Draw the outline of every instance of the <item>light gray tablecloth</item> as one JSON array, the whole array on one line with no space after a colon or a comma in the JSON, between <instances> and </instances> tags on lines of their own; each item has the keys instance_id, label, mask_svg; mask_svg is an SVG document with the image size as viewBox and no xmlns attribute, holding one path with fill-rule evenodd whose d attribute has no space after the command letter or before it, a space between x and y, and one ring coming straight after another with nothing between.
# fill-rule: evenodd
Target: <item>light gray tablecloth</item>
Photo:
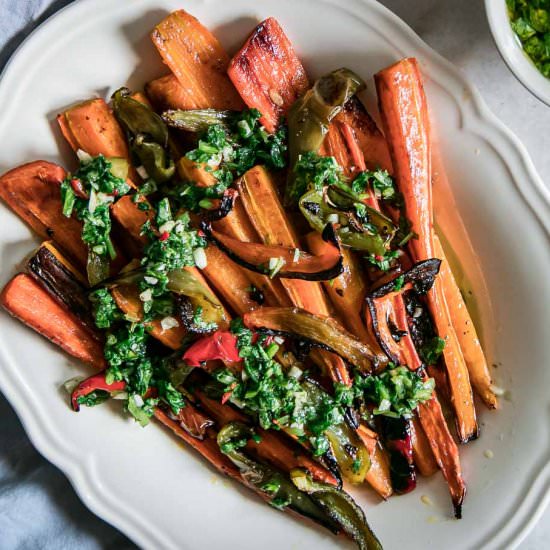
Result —
<instances>
[{"instance_id":1,"label":"light gray tablecloth","mask_svg":"<svg viewBox=\"0 0 550 550\"><path fill-rule=\"evenodd\" d=\"M0 550L50 550L114 548L121 550L135 547L124 536L89 512L80 502L65 477L34 450L10 406L0 393ZM547 184L550 180L550 157L547 153L550 145L550 110L533 97L515 80L498 55L489 33L482 0L381 0L402 18L436 50L463 69L476 84L494 112L514 131L527 147L540 173ZM70 2L70 0L0 0L0 69L17 46L38 23ZM537 550L550 547L550 509L521 546L521 550Z\"/></svg>"}]
</instances>

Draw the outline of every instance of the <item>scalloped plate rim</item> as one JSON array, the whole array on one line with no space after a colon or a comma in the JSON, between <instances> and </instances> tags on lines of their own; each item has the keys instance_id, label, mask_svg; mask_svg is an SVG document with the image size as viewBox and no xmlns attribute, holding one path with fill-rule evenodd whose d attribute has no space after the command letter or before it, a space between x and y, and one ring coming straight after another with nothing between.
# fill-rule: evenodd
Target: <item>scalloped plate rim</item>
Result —
<instances>
[{"instance_id":1,"label":"scalloped plate rim","mask_svg":"<svg viewBox=\"0 0 550 550\"><path fill-rule=\"evenodd\" d=\"M466 106L437 78L431 78L451 96L459 109L463 121L477 120L485 128L505 140L494 148L510 172L515 187L535 216L546 237L550 239L550 218L550 191L543 183L522 143L489 109L476 87L461 71L430 47L401 19L387 8L375 0L350 0L350 3L368 6L413 44L436 68L443 80L449 76L471 95L474 112L469 114ZM25 399L25 394L29 391L22 380L16 381L13 376L17 369L10 372L4 368L0 370L0 388L16 412L33 444L41 454L65 473L80 498L90 510L121 530L135 542L144 547L170 547L170 542L142 517L121 509L117 510L114 497L95 480L93 456L82 464L61 444L57 447L51 443L56 437ZM550 459L540 469L531 488L526 491L520 506L525 521L515 526L506 542L507 547L512 548L517 546L534 526L550 501ZM31 32L10 57L0 75L0 98L6 81L16 65L19 54L44 33L52 22L72 11L77 12L81 5L95 2L92 0L76 0L50 16ZM527 176L520 185L514 171L499 147L508 147L518 156L521 164L515 166L522 169ZM13 361L4 349L0 349L3 368ZM536 489L540 491L538 503L534 501ZM338 4L336 0L324 0L329 3ZM538 196L539 202L532 197L532 192ZM519 518L514 517L516 525Z\"/></svg>"}]
</instances>

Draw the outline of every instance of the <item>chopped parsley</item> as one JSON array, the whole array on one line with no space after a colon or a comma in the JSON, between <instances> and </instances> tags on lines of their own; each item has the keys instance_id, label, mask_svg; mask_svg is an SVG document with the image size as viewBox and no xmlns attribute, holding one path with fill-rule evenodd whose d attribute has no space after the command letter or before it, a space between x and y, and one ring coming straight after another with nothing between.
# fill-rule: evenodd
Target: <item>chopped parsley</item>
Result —
<instances>
[{"instance_id":1,"label":"chopped parsley","mask_svg":"<svg viewBox=\"0 0 550 550\"><path fill-rule=\"evenodd\" d=\"M110 396L109 392L101 390L96 390L86 395L80 395L77 399L78 404L84 406L88 407L92 407L100 404L107 400Z\"/></svg>"},{"instance_id":2,"label":"chopped parsley","mask_svg":"<svg viewBox=\"0 0 550 550\"><path fill-rule=\"evenodd\" d=\"M81 161L79 169L72 175L68 175L61 185L61 196L63 208L63 214L67 217L71 217L74 211L77 218L83 222L81 238L88 247L88 264L87 269L89 282L93 285L106 278L109 273L109 261L116 257L116 252L110 237L111 229L110 206L117 198L126 194L131 189L125 180L115 175L112 162L101 155Z\"/></svg>"},{"instance_id":3,"label":"chopped parsley","mask_svg":"<svg viewBox=\"0 0 550 550\"><path fill-rule=\"evenodd\" d=\"M113 323L119 320L123 317L122 313L118 308L110 292L104 288L100 288L90 293L89 298L92 303L92 311L96 326L101 329L106 329L111 327Z\"/></svg>"},{"instance_id":4,"label":"chopped parsley","mask_svg":"<svg viewBox=\"0 0 550 550\"><path fill-rule=\"evenodd\" d=\"M360 173L353 181L351 185L352 190L356 193L363 193L371 186L377 198L393 204L397 200L398 194L394 180L386 170L379 169L374 171L365 171Z\"/></svg>"},{"instance_id":5,"label":"chopped parsley","mask_svg":"<svg viewBox=\"0 0 550 550\"><path fill-rule=\"evenodd\" d=\"M169 272L188 266L195 266L194 252L199 248L204 248L207 244L205 239L199 235L198 231L190 228L190 219L187 212L173 217L170 201L165 197L158 203L156 211L156 220L157 232L153 231L149 222L144 225L142 232L148 237L149 241L145 248L141 264L144 270L144 278L139 282L140 296L144 307L145 320L150 320L154 317L172 315L174 306L171 295L167 290Z\"/></svg>"},{"instance_id":6,"label":"chopped parsley","mask_svg":"<svg viewBox=\"0 0 550 550\"><path fill-rule=\"evenodd\" d=\"M384 255L371 254L365 257L371 265L373 265L382 271L388 271L393 265L395 261L399 256L399 251L390 250L386 251Z\"/></svg>"},{"instance_id":7,"label":"chopped parsley","mask_svg":"<svg viewBox=\"0 0 550 550\"><path fill-rule=\"evenodd\" d=\"M293 204L297 203L302 195L308 190L313 189L320 191L326 186L331 185L336 185L342 182L343 178L343 171L334 157L321 156L313 152L306 152L299 157L294 167L294 181L288 197Z\"/></svg>"},{"instance_id":8,"label":"chopped parsley","mask_svg":"<svg viewBox=\"0 0 550 550\"><path fill-rule=\"evenodd\" d=\"M220 369L214 373L214 378L224 386L224 391L231 393L231 402L244 406L247 410L257 415L259 425L265 429L286 429L299 438L310 441L315 455L323 455L329 448L329 442L324 432L331 427L344 421L344 410L340 399L331 396L310 382L301 382L285 373L281 365L273 358L279 349L276 343L268 343L267 336L255 335L242 324L242 319L232 321L231 330L236 334L239 353L243 360L243 372L237 374L226 368Z\"/></svg>"},{"instance_id":9,"label":"chopped parsley","mask_svg":"<svg viewBox=\"0 0 550 550\"><path fill-rule=\"evenodd\" d=\"M199 187L190 182L181 189L181 185L175 192L184 207L196 211L202 206L208 205L208 200L218 198L235 180L257 164L263 164L270 168L279 169L286 167L286 131L283 126L274 134L269 134L260 123L261 113L255 109L249 109L235 115L227 124L211 124L199 139L197 147L186 154L186 158L205 166L205 170L212 173L218 183L210 187Z\"/></svg>"},{"instance_id":10,"label":"chopped parsley","mask_svg":"<svg viewBox=\"0 0 550 550\"><path fill-rule=\"evenodd\" d=\"M434 336L429 340L420 348L419 352L422 358L426 365L435 365L443 352L445 345L445 340L438 336Z\"/></svg>"},{"instance_id":11,"label":"chopped parsley","mask_svg":"<svg viewBox=\"0 0 550 550\"><path fill-rule=\"evenodd\" d=\"M387 416L395 418L404 417L409 417L417 406L431 398L435 384L434 380L430 378L424 381L419 374L402 366L387 369L377 376L362 377L357 372L354 383L354 388L358 395L362 395L366 402L374 404L373 414Z\"/></svg>"},{"instance_id":12,"label":"chopped parsley","mask_svg":"<svg viewBox=\"0 0 550 550\"><path fill-rule=\"evenodd\" d=\"M525 52L533 62L539 71L546 77L550 78L550 2L547 0L506 0L511 27L519 39Z\"/></svg>"}]
</instances>

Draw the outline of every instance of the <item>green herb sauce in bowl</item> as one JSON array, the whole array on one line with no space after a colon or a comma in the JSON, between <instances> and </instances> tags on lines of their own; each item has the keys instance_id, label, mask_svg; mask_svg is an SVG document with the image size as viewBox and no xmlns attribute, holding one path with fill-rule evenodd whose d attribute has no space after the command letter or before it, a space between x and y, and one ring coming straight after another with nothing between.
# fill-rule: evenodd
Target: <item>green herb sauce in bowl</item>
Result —
<instances>
[{"instance_id":1,"label":"green herb sauce in bowl","mask_svg":"<svg viewBox=\"0 0 550 550\"><path fill-rule=\"evenodd\" d=\"M538 69L545 77L550 78L550 0L506 0L511 25L514 32L521 42L524 51Z\"/></svg>"}]
</instances>

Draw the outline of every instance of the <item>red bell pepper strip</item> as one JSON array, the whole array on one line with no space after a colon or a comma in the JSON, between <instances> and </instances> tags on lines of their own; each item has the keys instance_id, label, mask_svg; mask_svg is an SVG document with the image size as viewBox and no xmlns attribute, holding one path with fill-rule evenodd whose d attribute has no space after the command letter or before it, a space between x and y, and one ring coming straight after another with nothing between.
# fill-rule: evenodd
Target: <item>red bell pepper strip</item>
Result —
<instances>
[{"instance_id":1,"label":"red bell pepper strip","mask_svg":"<svg viewBox=\"0 0 550 550\"><path fill-rule=\"evenodd\" d=\"M79 398L86 396L97 390L105 391L111 393L119 391L124 391L126 387L126 381L116 381L110 384L107 383L105 377L105 370L104 370L82 381L78 385L73 391L71 395L71 401L73 410L78 411L80 410Z\"/></svg>"},{"instance_id":2,"label":"red bell pepper strip","mask_svg":"<svg viewBox=\"0 0 550 550\"><path fill-rule=\"evenodd\" d=\"M200 339L190 346L183 355L183 359L189 366L196 367L201 367L205 362L213 360L221 360L225 362L234 363L242 361L237 347L237 337L229 331L219 330Z\"/></svg>"}]
</instances>

